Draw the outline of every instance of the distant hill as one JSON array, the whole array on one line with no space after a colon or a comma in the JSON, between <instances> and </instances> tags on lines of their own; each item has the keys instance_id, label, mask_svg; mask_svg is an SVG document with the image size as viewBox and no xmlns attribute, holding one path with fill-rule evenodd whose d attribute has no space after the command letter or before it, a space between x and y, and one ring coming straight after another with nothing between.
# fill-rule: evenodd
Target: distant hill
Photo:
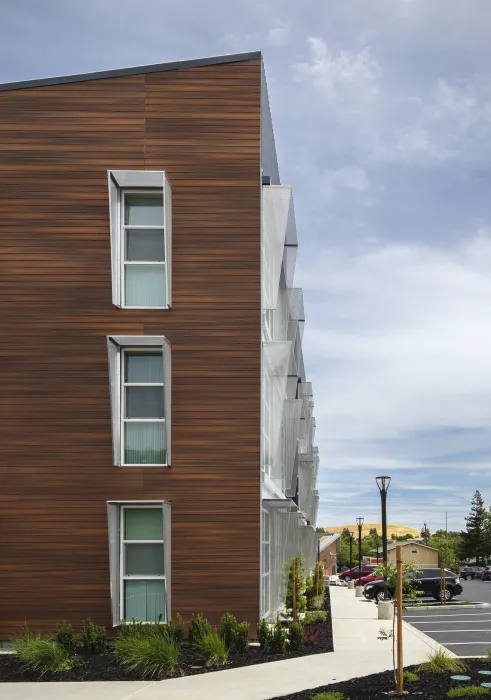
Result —
<instances>
[{"instance_id":1,"label":"distant hill","mask_svg":"<svg viewBox=\"0 0 491 700\"><path fill-rule=\"evenodd\" d=\"M409 534L413 537L420 537L421 530L410 527L394 524L387 524L387 536L389 540L394 533L399 536ZM338 533L342 532L346 527L347 529L354 532L356 538L358 531L358 526L356 524L352 524L335 526L328 526L323 528L326 534ZM376 528L379 535L381 535L382 529L381 523L364 523L362 527L362 537L368 536L371 528Z\"/></svg>"}]
</instances>

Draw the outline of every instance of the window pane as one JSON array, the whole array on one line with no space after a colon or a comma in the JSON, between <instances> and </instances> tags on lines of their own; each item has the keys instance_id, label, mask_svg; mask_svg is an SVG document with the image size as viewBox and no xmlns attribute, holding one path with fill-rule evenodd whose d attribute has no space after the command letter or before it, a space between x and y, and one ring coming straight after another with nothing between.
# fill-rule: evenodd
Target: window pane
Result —
<instances>
[{"instance_id":1,"label":"window pane","mask_svg":"<svg viewBox=\"0 0 491 700\"><path fill-rule=\"evenodd\" d=\"M125 423L125 463L139 465L165 464L166 460L165 439L165 432L164 423Z\"/></svg>"},{"instance_id":2,"label":"window pane","mask_svg":"<svg viewBox=\"0 0 491 700\"><path fill-rule=\"evenodd\" d=\"M125 544L125 558L124 575L164 575L164 548L163 544Z\"/></svg>"},{"instance_id":3,"label":"window pane","mask_svg":"<svg viewBox=\"0 0 491 700\"><path fill-rule=\"evenodd\" d=\"M155 580L143 581L139 580L135 581L127 580L124 583L124 618L129 621L134 618L138 621L149 622L155 622L159 620L159 616L162 616L161 621L166 623L165 610L165 594L164 581Z\"/></svg>"},{"instance_id":4,"label":"window pane","mask_svg":"<svg viewBox=\"0 0 491 700\"><path fill-rule=\"evenodd\" d=\"M131 265L125 265L125 305L139 307L162 307L166 305L165 270L165 265L161 264L157 265L143 265L133 264Z\"/></svg>"},{"instance_id":5,"label":"window pane","mask_svg":"<svg viewBox=\"0 0 491 700\"><path fill-rule=\"evenodd\" d=\"M126 387L125 393L126 397L126 418L164 418L164 396L163 387Z\"/></svg>"},{"instance_id":6,"label":"window pane","mask_svg":"<svg viewBox=\"0 0 491 700\"><path fill-rule=\"evenodd\" d=\"M163 362L162 353L151 353L134 354L125 353L125 382L130 383L152 384L153 383L163 383Z\"/></svg>"},{"instance_id":7,"label":"window pane","mask_svg":"<svg viewBox=\"0 0 491 700\"><path fill-rule=\"evenodd\" d=\"M269 573L270 569L270 545L266 543L263 543L262 547L263 549L262 553L263 559L263 573Z\"/></svg>"},{"instance_id":8,"label":"window pane","mask_svg":"<svg viewBox=\"0 0 491 700\"><path fill-rule=\"evenodd\" d=\"M124 510L124 540L163 540L163 513L161 508L129 508Z\"/></svg>"},{"instance_id":9,"label":"window pane","mask_svg":"<svg viewBox=\"0 0 491 700\"><path fill-rule=\"evenodd\" d=\"M163 229L159 230L148 230L128 229L126 232L126 260L131 261L165 262L165 248L164 233Z\"/></svg>"},{"instance_id":10,"label":"window pane","mask_svg":"<svg viewBox=\"0 0 491 700\"><path fill-rule=\"evenodd\" d=\"M164 226L163 201L163 193L154 195L150 194L125 194L125 225L131 225L158 226Z\"/></svg>"},{"instance_id":11,"label":"window pane","mask_svg":"<svg viewBox=\"0 0 491 700\"><path fill-rule=\"evenodd\" d=\"M270 608L270 579L269 575L262 577L261 583L262 585L262 615L266 614Z\"/></svg>"}]
</instances>

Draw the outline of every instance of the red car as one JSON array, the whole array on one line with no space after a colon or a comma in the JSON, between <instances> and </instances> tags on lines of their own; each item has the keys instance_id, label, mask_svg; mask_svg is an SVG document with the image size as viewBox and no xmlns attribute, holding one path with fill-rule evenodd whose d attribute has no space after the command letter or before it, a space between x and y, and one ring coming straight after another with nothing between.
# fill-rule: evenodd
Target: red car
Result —
<instances>
[{"instance_id":1,"label":"red car","mask_svg":"<svg viewBox=\"0 0 491 700\"><path fill-rule=\"evenodd\" d=\"M377 575L377 576L373 574L361 578L360 585L365 585L366 583L370 583L373 581L378 580L382 580L384 576ZM358 578L357 581L358 583Z\"/></svg>"},{"instance_id":2,"label":"red car","mask_svg":"<svg viewBox=\"0 0 491 700\"><path fill-rule=\"evenodd\" d=\"M362 565L360 572L358 567L354 567L350 569L339 574L338 578L342 581L348 582L351 580L356 580L360 577L371 576L376 567L369 565Z\"/></svg>"}]
</instances>

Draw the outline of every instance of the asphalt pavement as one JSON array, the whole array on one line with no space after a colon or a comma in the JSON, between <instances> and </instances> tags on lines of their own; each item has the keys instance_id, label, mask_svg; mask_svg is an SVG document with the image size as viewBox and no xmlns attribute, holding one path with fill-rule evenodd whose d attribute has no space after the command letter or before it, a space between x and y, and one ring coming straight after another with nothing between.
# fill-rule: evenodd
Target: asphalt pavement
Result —
<instances>
[{"instance_id":1,"label":"asphalt pavement","mask_svg":"<svg viewBox=\"0 0 491 700\"><path fill-rule=\"evenodd\" d=\"M466 606L448 605L433 607L428 610L421 610L416 607L408 610L403 616L406 621L460 657L473 657L486 656L486 652L491 649L491 607L473 608ZM463 593L454 600L471 602L475 603L482 602L491 604L491 582L483 582L479 580L462 581Z\"/></svg>"}]
</instances>

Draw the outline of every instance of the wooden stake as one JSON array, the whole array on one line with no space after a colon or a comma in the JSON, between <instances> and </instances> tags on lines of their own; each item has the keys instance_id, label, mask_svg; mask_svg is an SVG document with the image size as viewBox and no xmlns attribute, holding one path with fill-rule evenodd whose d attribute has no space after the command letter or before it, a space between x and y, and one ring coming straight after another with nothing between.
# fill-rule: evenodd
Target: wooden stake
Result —
<instances>
[{"instance_id":1,"label":"wooden stake","mask_svg":"<svg viewBox=\"0 0 491 700\"><path fill-rule=\"evenodd\" d=\"M397 569L397 652L397 666L398 670L397 681L397 694L402 697L403 694L403 659L402 620L402 596L403 592L402 555L402 545L397 545L396 551Z\"/></svg>"},{"instance_id":2,"label":"wooden stake","mask_svg":"<svg viewBox=\"0 0 491 700\"><path fill-rule=\"evenodd\" d=\"M297 622L296 587L296 560L294 557L292 564L292 604L293 618L295 622Z\"/></svg>"}]
</instances>

